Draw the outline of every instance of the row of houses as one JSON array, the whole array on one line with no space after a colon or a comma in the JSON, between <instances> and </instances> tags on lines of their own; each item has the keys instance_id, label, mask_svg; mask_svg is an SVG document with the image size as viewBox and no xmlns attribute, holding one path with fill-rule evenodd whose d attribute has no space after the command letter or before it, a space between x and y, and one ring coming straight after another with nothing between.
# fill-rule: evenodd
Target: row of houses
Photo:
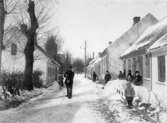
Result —
<instances>
[{"instance_id":1,"label":"row of houses","mask_svg":"<svg viewBox=\"0 0 167 123\"><path fill-rule=\"evenodd\" d=\"M21 33L17 27L11 27L10 30L5 33L3 45L4 45L4 49L2 51L2 72L6 72L10 73L17 72L23 72L25 68L25 60L24 49L27 41L23 34ZM60 66L60 64L51 57L45 50L45 49L38 45L35 46L34 57L34 64L33 71L41 71L42 73L41 77L44 86L48 86L49 85L56 80L57 80L57 76Z\"/></svg>"},{"instance_id":2,"label":"row of houses","mask_svg":"<svg viewBox=\"0 0 167 123\"><path fill-rule=\"evenodd\" d=\"M126 74L128 70L132 70L132 73L136 71L136 70L140 71L141 74L143 78L143 86L144 86L149 90L151 90L157 93L163 103L163 98L167 98L167 95L165 95L165 92L167 92L167 69L166 71L167 60L167 17L163 19L158 21L153 15L149 14L148 13L145 17L140 20L138 16L137 18L138 18L136 23L134 23L132 27L119 38L107 47L107 51L105 55L107 58L104 63L103 58L104 56L100 57L101 60L98 63L101 67L98 73L102 80L104 76L100 76L104 74L99 72L104 72L108 70L113 74L116 76L120 70L126 70ZM93 66L88 66L88 71L92 70L93 71L94 71L96 66L91 65ZM106 65L100 65L102 64L108 64Z\"/></svg>"},{"instance_id":3,"label":"row of houses","mask_svg":"<svg viewBox=\"0 0 167 123\"><path fill-rule=\"evenodd\" d=\"M141 19L138 18L140 17L136 17L132 20L134 21L133 24L128 30L112 43L109 43L109 46L103 50L102 55L99 56L99 58L95 58L89 65L87 69L87 70L89 74L93 71L95 70L99 77L99 79L103 79L103 77L105 73L106 70L108 70L114 75L112 76L116 76L123 67L123 63L122 59L120 59L121 54L133 44L133 42L137 40L140 36L149 26L153 25L159 21L153 16L154 15L148 14L146 16ZM94 69L97 69L98 68L95 66L99 66L98 71ZM96 59L100 59L102 60L98 60L98 63Z\"/></svg>"}]
</instances>

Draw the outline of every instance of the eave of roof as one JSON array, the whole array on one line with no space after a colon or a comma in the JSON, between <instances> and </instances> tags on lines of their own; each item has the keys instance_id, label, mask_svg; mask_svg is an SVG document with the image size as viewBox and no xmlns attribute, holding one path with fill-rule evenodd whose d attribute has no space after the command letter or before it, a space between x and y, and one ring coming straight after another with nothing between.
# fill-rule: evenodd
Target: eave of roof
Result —
<instances>
[{"instance_id":1,"label":"eave of roof","mask_svg":"<svg viewBox=\"0 0 167 123\"><path fill-rule=\"evenodd\" d=\"M36 48L39 50L47 57L55 64L60 67L61 65L48 54L44 49L37 44L35 44Z\"/></svg>"},{"instance_id":2,"label":"eave of roof","mask_svg":"<svg viewBox=\"0 0 167 123\"><path fill-rule=\"evenodd\" d=\"M138 50L142 48L143 49L149 48L153 44L165 34L167 33L167 18L165 18L158 23L154 25L149 27L139 38L136 42L121 55L121 58L126 56L132 53L133 52Z\"/></svg>"},{"instance_id":3,"label":"eave of roof","mask_svg":"<svg viewBox=\"0 0 167 123\"><path fill-rule=\"evenodd\" d=\"M167 33L164 35L153 44L148 50L149 51L150 50L157 49L163 47L167 45Z\"/></svg>"}]
</instances>

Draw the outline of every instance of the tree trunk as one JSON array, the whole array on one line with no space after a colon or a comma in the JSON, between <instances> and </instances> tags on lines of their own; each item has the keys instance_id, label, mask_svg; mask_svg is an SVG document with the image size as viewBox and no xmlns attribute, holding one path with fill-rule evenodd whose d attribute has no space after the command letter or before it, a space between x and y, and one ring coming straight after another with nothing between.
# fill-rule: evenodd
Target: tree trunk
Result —
<instances>
[{"instance_id":1,"label":"tree trunk","mask_svg":"<svg viewBox=\"0 0 167 123\"><path fill-rule=\"evenodd\" d=\"M33 55L34 51L34 37L29 37L29 38L24 51L25 57L25 64L24 79L24 89L31 90L33 90L33 77L32 79L33 71L33 65L34 59Z\"/></svg>"},{"instance_id":2,"label":"tree trunk","mask_svg":"<svg viewBox=\"0 0 167 123\"><path fill-rule=\"evenodd\" d=\"M2 49L3 40L4 32L4 27L5 19L5 15L4 2L3 0L0 0L0 79L1 77L1 63ZM0 80L1 82L1 78Z\"/></svg>"},{"instance_id":3,"label":"tree trunk","mask_svg":"<svg viewBox=\"0 0 167 123\"><path fill-rule=\"evenodd\" d=\"M24 88L28 90L33 90L33 77L32 79L33 71L34 56L33 52L34 54L34 47L36 40L36 31L38 27L38 21L35 14L35 5L34 1L30 0L29 0L28 9L28 15L29 13L31 27L25 31L25 32L27 39L27 43L24 51L25 57L25 63L24 80Z\"/></svg>"}]
</instances>

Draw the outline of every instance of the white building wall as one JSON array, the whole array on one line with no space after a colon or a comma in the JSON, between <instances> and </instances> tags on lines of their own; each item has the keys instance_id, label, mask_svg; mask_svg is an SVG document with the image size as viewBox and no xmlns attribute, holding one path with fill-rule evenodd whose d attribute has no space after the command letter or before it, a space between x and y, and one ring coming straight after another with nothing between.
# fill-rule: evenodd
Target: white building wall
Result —
<instances>
[{"instance_id":1,"label":"white building wall","mask_svg":"<svg viewBox=\"0 0 167 123\"><path fill-rule=\"evenodd\" d=\"M161 103L161 107L162 106L167 108L167 80L164 82L159 82L158 79L158 63L157 56L153 56L152 59L152 91L156 93ZM166 62L166 67L167 65L167 56L166 54L166 60L165 58ZM167 78L167 70L166 72L166 80Z\"/></svg>"},{"instance_id":2,"label":"white building wall","mask_svg":"<svg viewBox=\"0 0 167 123\"><path fill-rule=\"evenodd\" d=\"M121 54L127 50L139 37L149 26L154 24L158 22L157 21L152 15L149 14L147 15L137 24L133 26L126 32L120 37L115 41L108 47L109 63L109 67L110 71L116 74L118 74L121 69L122 71L123 65L123 63L121 59L120 58Z\"/></svg>"},{"instance_id":3,"label":"white building wall","mask_svg":"<svg viewBox=\"0 0 167 123\"><path fill-rule=\"evenodd\" d=\"M34 63L34 69L33 67L34 71L37 70L41 71L42 73L41 78L43 81L43 83L45 86L47 79L46 80L47 74L47 68L46 59L41 59L43 60L35 60Z\"/></svg>"},{"instance_id":4,"label":"white building wall","mask_svg":"<svg viewBox=\"0 0 167 123\"><path fill-rule=\"evenodd\" d=\"M25 66L25 60L24 53L18 51L16 55L11 55L11 50L10 45L9 47L4 50L3 49L2 56L2 72L10 72L8 73L17 72L24 72ZM48 59L44 54L37 50L36 49L34 55L36 59L34 61L34 66L33 71L38 70L42 72L41 78L43 81L44 86L46 83L47 85L47 66L48 68L47 63ZM57 65L52 65L52 68L53 66L55 70L56 72L56 68L55 66ZM53 78L52 79L53 81Z\"/></svg>"}]
</instances>

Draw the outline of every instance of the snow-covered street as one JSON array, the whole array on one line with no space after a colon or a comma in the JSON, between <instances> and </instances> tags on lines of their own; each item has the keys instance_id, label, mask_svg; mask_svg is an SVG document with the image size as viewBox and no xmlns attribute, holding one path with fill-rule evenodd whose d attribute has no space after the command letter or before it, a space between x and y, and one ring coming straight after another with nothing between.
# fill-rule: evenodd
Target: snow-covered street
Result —
<instances>
[{"instance_id":1,"label":"snow-covered street","mask_svg":"<svg viewBox=\"0 0 167 123\"><path fill-rule=\"evenodd\" d=\"M138 115L133 113L133 110L127 109L125 105L119 100L113 98L113 100L109 99L105 96L104 95L104 90L101 85L93 83L92 81L87 79L83 78L83 76L76 76L74 82L73 94L73 98L72 99L68 99L65 95L66 95L66 90L64 89L59 92L55 91L56 90L56 86L52 86L48 88L48 89L44 91L44 94L32 99L28 102L24 104L23 104L17 108L4 111L0 111L0 123L137 123L145 123L150 122L145 120L140 116Z\"/></svg>"},{"instance_id":2,"label":"snow-covered street","mask_svg":"<svg viewBox=\"0 0 167 123\"><path fill-rule=\"evenodd\" d=\"M73 97L71 100L66 97L66 91L64 88L63 90L59 92L55 91L56 89L55 85L49 88L49 89L44 92L44 94L38 97L33 99L17 108L4 111L0 111L0 122L3 123L76 123L81 122L79 123L86 122L90 122L88 123L97 122L101 123L105 122L100 118L94 116L97 114L95 114L89 109L88 108L88 102L92 102L97 100L98 99L98 95L95 90L98 90L95 88L97 88L95 84L89 81L82 81L77 78L76 78L74 82L74 86Z\"/></svg>"}]
</instances>

